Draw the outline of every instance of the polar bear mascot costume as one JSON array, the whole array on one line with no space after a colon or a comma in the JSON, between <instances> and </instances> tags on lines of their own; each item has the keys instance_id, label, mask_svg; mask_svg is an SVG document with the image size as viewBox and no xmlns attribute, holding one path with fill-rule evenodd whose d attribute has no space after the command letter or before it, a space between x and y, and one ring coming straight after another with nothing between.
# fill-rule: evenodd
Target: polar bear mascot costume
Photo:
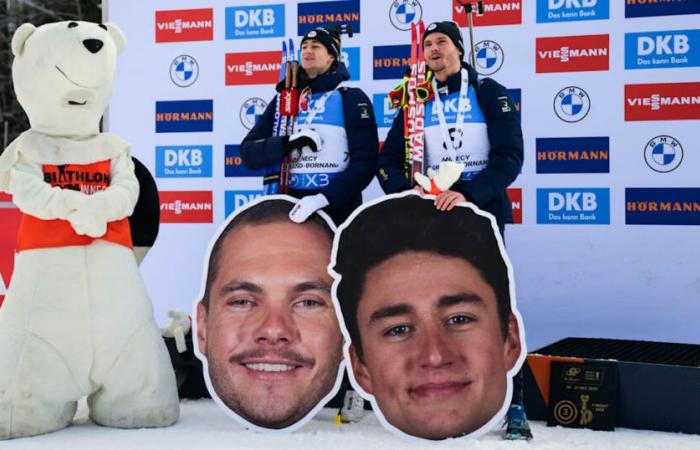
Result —
<instances>
[{"instance_id":1,"label":"polar bear mascot costume","mask_svg":"<svg viewBox=\"0 0 700 450\"><path fill-rule=\"evenodd\" d=\"M0 155L0 190L9 192L23 215L17 241L14 272L0 315L0 439L29 436L61 429L72 422L78 400L87 395L91 420L101 425L124 428L171 426L178 418L179 406L174 373L164 344L153 318L153 311L132 250L128 220L140 192L127 142L112 134L99 132L99 122L108 102L116 70L116 56L125 46L125 37L116 26L71 21L35 27L24 23L14 34L11 45L15 57L12 68L15 92L32 125Z\"/></svg>"}]
</instances>

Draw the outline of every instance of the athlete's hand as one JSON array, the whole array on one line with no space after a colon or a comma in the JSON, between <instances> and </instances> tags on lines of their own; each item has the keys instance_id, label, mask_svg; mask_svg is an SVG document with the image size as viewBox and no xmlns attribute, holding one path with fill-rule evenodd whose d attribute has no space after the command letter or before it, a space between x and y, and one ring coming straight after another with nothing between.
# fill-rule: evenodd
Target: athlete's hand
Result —
<instances>
[{"instance_id":1,"label":"athlete's hand","mask_svg":"<svg viewBox=\"0 0 700 450\"><path fill-rule=\"evenodd\" d=\"M436 198L434 203L437 209L441 211L450 211L455 207L457 203L467 201L463 194L455 191L448 190L439 194Z\"/></svg>"},{"instance_id":2,"label":"athlete's hand","mask_svg":"<svg viewBox=\"0 0 700 450\"><path fill-rule=\"evenodd\" d=\"M313 213L329 204L328 200L324 195L319 193L319 194L303 197L294 207L291 211L289 217L293 222L302 223L308 219Z\"/></svg>"},{"instance_id":3,"label":"athlete's hand","mask_svg":"<svg viewBox=\"0 0 700 450\"><path fill-rule=\"evenodd\" d=\"M417 184L417 185L412 188L415 191L419 194L422 195L426 194L426 192L423 188L423 187Z\"/></svg>"}]
</instances>

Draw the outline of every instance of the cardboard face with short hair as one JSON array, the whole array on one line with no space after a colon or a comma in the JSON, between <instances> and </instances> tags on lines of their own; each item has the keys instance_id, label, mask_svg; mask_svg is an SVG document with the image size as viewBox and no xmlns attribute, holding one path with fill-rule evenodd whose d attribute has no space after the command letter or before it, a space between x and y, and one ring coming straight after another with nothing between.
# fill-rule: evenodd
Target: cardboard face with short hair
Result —
<instances>
[{"instance_id":1,"label":"cardboard face with short hair","mask_svg":"<svg viewBox=\"0 0 700 450\"><path fill-rule=\"evenodd\" d=\"M294 223L287 217L297 200L287 196L267 196L238 209L220 229L212 240L203 271L202 294L194 305L196 345L196 354L204 364L208 390L219 405L244 426L260 431L292 431L304 425L338 391L344 367L342 360L342 339L330 294L332 280L327 270L335 227L324 212L301 224Z\"/></svg>"},{"instance_id":2,"label":"cardboard face with short hair","mask_svg":"<svg viewBox=\"0 0 700 450\"><path fill-rule=\"evenodd\" d=\"M385 427L402 437L436 440L463 436L476 437L488 431L503 418L511 399L512 378L521 366L526 354L520 316L516 309L511 268L493 217L466 202L451 211L439 211L433 206L434 196L421 197L413 193L403 193L385 197L360 207L339 229L334 242L331 267L335 278L333 295L347 343L345 349L352 385L370 402Z\"/></svg>"}]
</instances>

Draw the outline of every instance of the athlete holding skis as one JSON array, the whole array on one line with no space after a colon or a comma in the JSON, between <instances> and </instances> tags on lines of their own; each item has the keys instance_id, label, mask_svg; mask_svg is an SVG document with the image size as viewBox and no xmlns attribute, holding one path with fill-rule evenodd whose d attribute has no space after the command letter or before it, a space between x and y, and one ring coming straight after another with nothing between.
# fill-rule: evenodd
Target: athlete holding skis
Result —
<instances>
[{"instance_id":1,"label":"athlete holding skis","mask_svg":"<svg viewBox=\"0 0 700 450\"><path fill-rule=\"evenodd\" d=\"M451 209L458 202L468 200L494 215L502 232L505 224L513 222L511 206L505 191L519 174L523 159L523 144L521 127L513 102L506 88L489 78L478 80L476 71L463 60L465 50L458 26L453 22L446 21L430 24L422 38L425 60L433 78L433 88L440 94L425 103L424 134L425 167L436 170L442 160L465 164L460 180L436 197L436 206L440 209ZM404 117L400 113L394 121L379 157L378 179L385 193L401 192L413 187L405 174L406 154L404 136Z\"/></svg>"},{"instance_id":2,"label":"athlete holding skis","mask_svg":"<svg viewBox=\"0 0 700 450\"><path fill-rule=\"evenodd\" d=\"M275 116L279 94L273 99L241 144L241 154L244 164L251 169L259 169L282 163L288 156L289 181L280 189L301 200L290 215L291 219L303 223L314 211L323 208L338 225L362 202L362 190L371 182L376 164L378 145L377 128L370 99L359 89L339 86L350 77L346 67L340 60L340 30L318 27L309 31L301 40L301 69L298 74L297 87L300 91L299 110L293 133L286 136L274 136ZM291 84L283 80L276 89L280 92Z\"/></svg>"},{"instance_id":3,"label":"athlete holding skis","mask_svg":"<svg viewBox=\"0 0 700 450\"><path fill-rule=\"evenodd\" d=\"M461 175L453 185L436 196L435 205L439 210L451 210L458 202L469 201L486 211L494 215L503 236L506 223L513 223L512 208L505 190L519 174L523 161L523 142L521 126L513 101L506 88L489 78L478 79L476 71L464 61L465 50L459 27L450 21L432 23L417 41L422 45L426 63L432 74L432 95L424 104L424 136L417 138L408 127L404 129L404 114L397 114L378 159L378 178L385 193L395 193L413 188L424 194L423 188L413 185L406 173L407 155L411 153L406 147L406 138L424 143L423 158L425 168L436 172L442 163L447 162L464 164ZM522 397L522 380L519 373L514 379L513 402L507 416L506 439L530 439L531 435L525 416ZM425 79L431 79L429 72Z\"/></svg>"}]
</instances>

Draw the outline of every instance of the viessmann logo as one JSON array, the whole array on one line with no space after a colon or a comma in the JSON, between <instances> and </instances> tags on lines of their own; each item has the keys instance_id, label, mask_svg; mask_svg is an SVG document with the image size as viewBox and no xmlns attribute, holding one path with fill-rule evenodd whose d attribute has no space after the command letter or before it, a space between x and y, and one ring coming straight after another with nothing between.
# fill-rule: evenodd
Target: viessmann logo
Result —
<instances>
[{"instance_id":1,"label":"viessmann logo","mask_svg":"<svg viewBox=\"0 0 700 450\"><path fill-rule=\"evenodd\" d=\"M171 42L202 41L213 40L213 8L207 8L205 9L171 10L163 11L156 11L155 16L155 41L158 43Z\"/></svg>"},{"instance_id":2,"label":"viessmann logo","mask_svg":"<svg viewBox=\"0 0 700 450\"><path fill-rule=\"evenodd\" d=\"M511 203L513 215L514 224L522 224L522 217L523 213L522 209L522 188L507 188L507 194Z\"/></svg>"},{"instance_id":3,"label":"viessmann logo","mask_svg":"<svg viewBox=\"0 0 700 450\"><path fill-rule=\"evenodd\" d=\"M281 51L263 51L261 52L233 53L227 53L225 59L225 85L248 85L273 84L278 83L281 66Z\"/></svg>"},{"instance_id":4,"label":"viessmann logo","mask_svg":"<svg viewBox=\"0 0 700 450\"><path fill-rule=\"evenodd\" d=\"M625 85L625 121L662 120L687 120L700 119L700 82L689 82L687 83L643 84Z\"/></svg>"},{"instance_id":5,"label":"viessmann logo","mask_svg":"<svg viewBox=\"0 0 700 450\"><path fill-rule=\"evenodd\" d=\"M593 35L537 38L536 43L536 73L542 73L609 70L609 35Z\"/></svg>"},{"instance_id":6,"label":"viessmann logo","mask_svg":"<svg viewBox=\"0 0 700 450\"><path fill-rule=\"evenodd\" d=\"M212 191L159 191L160 203L160 218L162 223L213 223L213 200Z\"/></svg>"},{"instance_id":7,"label":"viessmann logo","mask_svg":"<svg viewBox=\"0 0 700 450\"><path fill-rule=\"evenodd\" d=\"M484 15L473 15L473 21L474 25L479 26L522 24L522 0L484 0ZM452 19L461 27L467 27L468 25L463 5L456 0L452 0L453 5L452 12Z\"/></svg>"}]
</instances>

